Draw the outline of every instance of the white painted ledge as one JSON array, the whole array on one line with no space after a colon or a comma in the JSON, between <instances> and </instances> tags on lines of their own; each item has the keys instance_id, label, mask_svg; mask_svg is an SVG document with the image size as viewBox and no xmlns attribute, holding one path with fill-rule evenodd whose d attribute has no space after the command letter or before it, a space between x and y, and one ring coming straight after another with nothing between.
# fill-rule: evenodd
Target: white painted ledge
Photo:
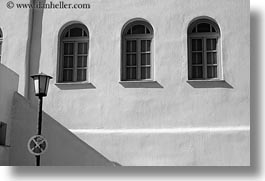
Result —
<instances>
[{"instance_id":1,"label":"white painted ledge","mask_svg":"<svg viewBox=\"0 0 265 181\"><path fill-rule=\"evenodd\" d=\"M238 131L236 132L245 131L250 131L250 127L248 126L239 126L237 127L206 127L186 128L175 128L155 129L70 129L71 132L78 134L86 133L93 134L156 134L167 133L171 134L186 133L198 133L203 132L207 133L212 132L233 132Z\"/></svg>"}]
</instances>

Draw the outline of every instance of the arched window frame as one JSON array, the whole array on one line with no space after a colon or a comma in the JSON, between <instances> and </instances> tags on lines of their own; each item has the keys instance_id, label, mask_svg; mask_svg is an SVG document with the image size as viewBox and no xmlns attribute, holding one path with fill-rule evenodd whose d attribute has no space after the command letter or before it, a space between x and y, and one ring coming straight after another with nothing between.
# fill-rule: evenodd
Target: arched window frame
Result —
<instances>
[{"instance_id":1,"label":"arched window frame","mask_svg":"<svg viewBox=\"0 0 265 181\"><path fill-rule=\"evenodd\" d=\"M2 56L2 50L3 38L3 34L1 28L0 29L0 62L1 64Z\"/></svg>"},{"instance_id":2,"label":"arched window frame","mask_svg":"<svg viewBox=\"0 0 265 181\"><path fill-rule=\"evenodd\" d=\"M153 28L151 24L145 20L141 19L139 19L131 21L124 26L122 33L122 46L121 77L121 81L150 81L154 80L154 67L153 42L154 32ZM132 78L128 77L127 72L128 69L130 69L130 66L127 65L127 54L131 54L125 50L127 50L127 42L129 41L136 41L136 65L131 67L136 69L136 78ZM145 34L133 34L132 32L132 28L137 25L140 25L145 26ZM150 54L150 63L146 62L146 65L142 65L141 60L142 62L141 55L145 53L145 56L149 56L146 54ZM141 50L142 44L141 46L142 41L146 41L145 46L146 44L146 50L148 50L148 41L150 41L150 47L149 51L143 51ZM142 76L142 72L141 71L142 69L146 69L144 70L150 69L150 73L146 72L145 73L145 77ZM131 34L127 33L131 32ZM133 46L132 43L131 46ZM148 57L145 58L148 59Z\"/></svg>"},{"instance_id":3,"label":"arched window frame","mask_svg":"<svg viewBox=\"0 0 265 181\"><path fill-rule=\"evenodd\" d=\"M222 71L221 52L221 34L220 29L218 25L214 20L207 18L198 18L189 25L188 30L188 79L191 80L219 80L223 79ZM195 40L202 40L202 48L201 52L199 51L196 53L202 53L202 65L201 65L193 64L192 59L192 54L197 52L192 50L192 41ZM198 32L198 25L204 23L211 25L210 26L210 31L208 32ZM202 77L194 76L193 73L193 67L197 67L196 66L200 67L202 66ZM208 65L207 58L208 54L209 54L211 58L211 61ZM210 50L208 49L207 44L208 41L212 42L211 43ZM216 54L216 63L214 63L214 55L212 54ZM216 41L216 48L214 49L214 45L214 41ZM208 68L211 69L211 71L208 71ZM214 69L215 69L216 66L216 72Z\"/></svg>"},{"instance_id":4,"label":"arched window frame","mask_svg":"<svg viewBox=\"0 0 265 181\"><path fill-rule=\"evenodd\" d=\"M59 50L60 50L59 66L58 83L67 83L84 82L88 82L88 78L89 52L89 32L87 28L84 24L78 23L74 23L63 28L63 29L59 36L60 36ZM73 65L72 72L73 70L72 80L68 80L68 77L66 78L65 79L64 70L68 69L64 67L64 57L67 56L64 49L66 43L70 44L73 44L73 54L72 54L68 56L73 56ZM82 36L75 37L70 35L70 30L75 28L79 28L82 29ZM84 44L82 46L87 43L87 48L83 47L83 51L87 51L80 54L79 53L79 46L80 44ZM82 66L78 66L78 57L81 57L79 56L83 56L84 59L82 61ZM78 71L82 71L82 76L81 80L78 80ZM71 49L68 46L68 50ZM71 69L70 67L69 70Z\"/></svg>"}]
</instances>

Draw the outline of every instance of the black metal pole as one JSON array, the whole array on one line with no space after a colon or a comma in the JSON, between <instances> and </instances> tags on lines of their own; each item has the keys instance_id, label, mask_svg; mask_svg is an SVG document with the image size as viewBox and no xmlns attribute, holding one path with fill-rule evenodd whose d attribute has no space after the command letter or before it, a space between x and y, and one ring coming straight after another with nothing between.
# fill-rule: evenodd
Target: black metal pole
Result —
<instances>
[{"instance_id":1,"label":"black metal pole","mask_svg":"<svg viewBox=\"0 0 265 181\"><path fill-rule=\"evenodd\" d=\"M41 135L42 129L42 107L43 97L41 96L39 96L39 110L38 121L38 125L37 129L38 127L37 135ZM40 156L36 156L36 166L40 166Z\"/></svg>"}]
</instances>

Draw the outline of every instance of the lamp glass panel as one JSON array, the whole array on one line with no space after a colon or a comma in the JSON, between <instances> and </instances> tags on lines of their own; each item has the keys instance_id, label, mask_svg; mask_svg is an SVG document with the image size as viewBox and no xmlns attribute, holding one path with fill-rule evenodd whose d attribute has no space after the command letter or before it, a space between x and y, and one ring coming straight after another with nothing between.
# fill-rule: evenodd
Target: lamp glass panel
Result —
<instances>
[{"instance_id":1,"label":"lamp glass panel","mask_svg":"<svg viewBox=\"0 0 265 181\"><path fill-rule=\"evenodd\" d=\"M37 77L34 77L34 82L35 94L39 94L39 81Z\"/></svg>"},{"instance_id":2,"label":"lamp glass panel","mask_svg":"<svg viewBox=\"0 0 265 181\"><path fill-rule=\"evenodd\" d=\"M45 93L46 87L46 81L47 77L43 76L40 76L39 79L40 82L39 87L40 85L39 89L39 93L42 94L47 94Z\"/></svg>"},{"instance_id":3,"label":"lamp glass panel","mask_svg":"<svg viewBox=\"0 0 265 181\"><path fill-rule=\"evenodd\" d=\"M46 90L45 88L45 93L47 96L49 84L50 78L47 77L46 82L46 88L45 86Z\"/></svg>"}]
</instances>

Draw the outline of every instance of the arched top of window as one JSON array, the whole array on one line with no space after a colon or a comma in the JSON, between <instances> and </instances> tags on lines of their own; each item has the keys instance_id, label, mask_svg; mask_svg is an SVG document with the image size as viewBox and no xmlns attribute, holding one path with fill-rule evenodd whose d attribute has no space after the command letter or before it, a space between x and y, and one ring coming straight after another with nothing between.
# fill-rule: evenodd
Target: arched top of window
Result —
<instances>
[{"instance_id":1,"label":"arched top of window","mask_svg":"<svg viewBox=\"0 0 265 181\"><path fill-rule=\"evenodd\" d=\"M130 35L128 36L133 35L152 35L153 33L153 29L151 25L147 22L142 20L136 20L138 21L134 21L128 24L125 28L123 32L124 37L125 36Z\"/></svg>"},{"instance_id":2,"label":"arched top of window","mask_svg":"<svg viewBox=\"0 0 265 181\"><path fill-rule=\"evenodd\" d=\"M204 19L199 19L191 23L188 30L188 34L192 34L207 33L220 34L220 30L218 24L215 22L209 19L203 18Z\"/></svg>"},{"instance_id":3,"label":"arched top of window","mask_svg":"<svg viewBox=\"0 0 265 181\"><path fill-rule=\"evenodd\" d=\"M3 36L3 34L1 28L0 29L0 38L4 37Z\"/></svg>"},{"instance_id":4,"label":"arched top of window","mask_svg":"<svg viewBox=\"0 0 265 181\"><path fill-rule=\"evenodd\" d=\"M73 38L87 38L89 37L89 33L87 27L84 25L79 23L77 24L73 24L65 28L61 36L62 39Z\"/></svg>"}]
</instances>

